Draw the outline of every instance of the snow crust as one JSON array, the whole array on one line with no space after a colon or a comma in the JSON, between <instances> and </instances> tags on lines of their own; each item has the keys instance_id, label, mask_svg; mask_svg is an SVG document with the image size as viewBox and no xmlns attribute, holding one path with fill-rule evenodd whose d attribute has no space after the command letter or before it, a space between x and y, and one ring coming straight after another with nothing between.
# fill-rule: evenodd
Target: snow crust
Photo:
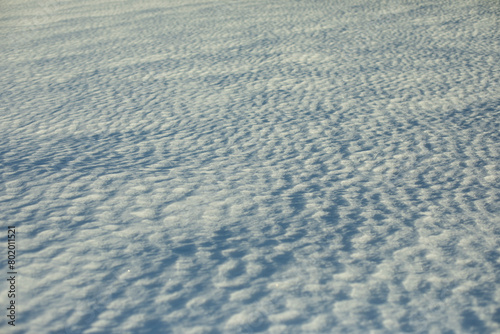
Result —
<instances>
[{"instance_id":1,"label":"snow crust","mask_svg":"<svg viewBox=\"0 0 500 334\"><path fill-rule=\"evenodd\" d=\"M214 1L6 0L0 6L0 222L18 227L19 310L15 333L500 333L500 164L500 45L498 1L446 1L290 0ZM6 300L7 281L1 279L0 300ZM3 315L0 333L12 332Z\"/></svg>"}]
</instances>

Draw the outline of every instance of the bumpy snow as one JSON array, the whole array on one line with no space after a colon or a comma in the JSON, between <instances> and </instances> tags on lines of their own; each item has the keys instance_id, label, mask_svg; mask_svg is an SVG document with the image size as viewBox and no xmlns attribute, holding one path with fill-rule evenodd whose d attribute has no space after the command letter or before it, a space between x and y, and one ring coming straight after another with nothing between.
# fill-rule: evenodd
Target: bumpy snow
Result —
<instances>
[{"instance_id":1,"label":"bumpy snow","mask_svg":"<svg viewBox=\"0 0 500 334\"><path fill-rule=\"evenodd\" d=\"M3 0L0 6L0 219L6 236L7 225L17 226L17 316L15 329L7 324L7 248L4 236L0 296L3 311L0 332L7 333L500 333L500 61L499 2L491 0L418 1L322 0L299 1L285 0L146 0L142 1L80 0Z\"/></svg>"}]
</instances>

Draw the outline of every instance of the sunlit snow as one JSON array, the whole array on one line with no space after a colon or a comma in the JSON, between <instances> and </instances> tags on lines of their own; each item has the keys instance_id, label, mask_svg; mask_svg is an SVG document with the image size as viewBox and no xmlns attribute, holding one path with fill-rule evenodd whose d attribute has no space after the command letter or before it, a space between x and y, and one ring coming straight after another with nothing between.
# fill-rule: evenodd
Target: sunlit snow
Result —
<instances>
[{"instance_id":1,"label":"sunlit snow","mask_svg":"<svg viewBox=\"0 0 500 334\"><path fill-rule=\"evenodd\" d=\"M15 328L7 324L7 265L2 266L0 278L1 333L500 333L500 2L492 0L373 1L367 0L163 0L1 0L0 8L0 220L6 241L7 226L17 226L17 315ZM0 261L7 262L7 244L3 241Z\"/></svg>"}]
</instances>

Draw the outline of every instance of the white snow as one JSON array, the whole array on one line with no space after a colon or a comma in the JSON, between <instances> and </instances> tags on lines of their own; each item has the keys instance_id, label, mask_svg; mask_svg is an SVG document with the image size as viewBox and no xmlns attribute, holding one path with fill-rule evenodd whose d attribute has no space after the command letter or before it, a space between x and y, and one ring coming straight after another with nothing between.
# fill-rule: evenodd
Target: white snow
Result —
<instances>
[{"instance_id":1,"label":"white snow","mask_svg":"<svg viewBox=\"0 0 500 334\"><path fill-rule=\"evenodd\" d=\"M293 0L165 0L123 1L99 0L4 0L0 5L0 219L3 227L17 226L17 326L9 326L5 314L0 324L3 333L500 333L500 58L499 5L497 1ZM7 266L3 266L0 282L0 307L7 310Z\"/></svg>"}]
</instances>

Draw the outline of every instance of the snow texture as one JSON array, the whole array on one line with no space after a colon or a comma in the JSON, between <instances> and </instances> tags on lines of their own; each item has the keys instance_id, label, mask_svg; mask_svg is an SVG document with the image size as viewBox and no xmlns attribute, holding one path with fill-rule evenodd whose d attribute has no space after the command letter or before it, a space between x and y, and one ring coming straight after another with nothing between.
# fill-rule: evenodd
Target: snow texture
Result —
<instances>
[{"instance_id":1,"label":"snow texture","mask_svg":"<svg viewBox=\"0 0 500 334\"><path fill-rule=\"evenodd\" d=\"M0 222L18 227L18 315L15 329L8 325L4 314L0 326L1 333L500 333L500 63L499 2L495 0L380 0L237 0L120 0L3 0L0 6ZM0 279L0 301L6 315L7 280Z\"/></svg>"}]
</instances>

